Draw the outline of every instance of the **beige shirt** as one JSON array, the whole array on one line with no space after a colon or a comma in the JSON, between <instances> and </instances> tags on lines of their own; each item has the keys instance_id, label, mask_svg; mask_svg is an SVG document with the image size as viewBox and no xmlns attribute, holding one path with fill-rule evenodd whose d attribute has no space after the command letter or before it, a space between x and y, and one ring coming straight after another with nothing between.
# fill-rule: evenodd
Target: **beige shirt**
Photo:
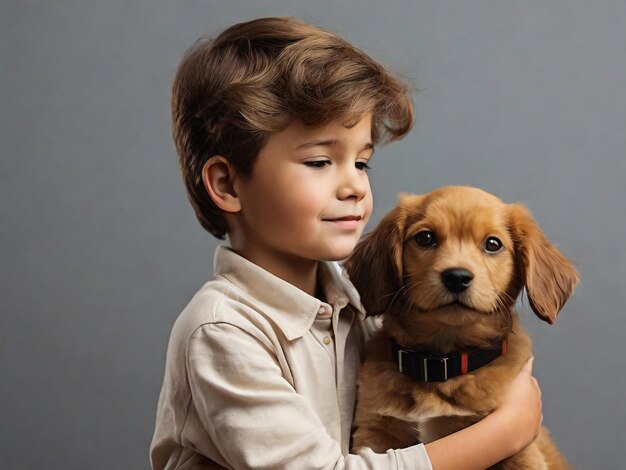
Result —
<instances>
[{"instance_id":1,"label":"beige shirt","mask_svg":"<svg viewBox=\"0 0 626 470\"><path fill-rule=\"evenodd\" d=\"M164 381L158 404L155 432L151 446L152 469L207 469L212 468L243 469L432 469L423 444L377 455L367 448L358 454L348 454L356 391L356 373L362 357L364 336L364 316L358 294L337 263L321 262L318 278L327 300L323 302L266 271L224 246L219 246L215 252L214 279L206 283L195 295L174 324L168 347Z\"/></svg>"}]
</instances>

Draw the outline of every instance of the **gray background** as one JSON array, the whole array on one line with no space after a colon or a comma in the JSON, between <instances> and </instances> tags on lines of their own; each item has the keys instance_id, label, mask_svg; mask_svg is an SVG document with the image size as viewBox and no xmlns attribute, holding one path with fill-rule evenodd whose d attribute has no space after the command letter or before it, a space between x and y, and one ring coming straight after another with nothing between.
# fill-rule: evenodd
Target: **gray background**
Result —
<instances>
[{"instance_id":1,"label":"gray background","mask_svg":"<svg viewBox=\"0 0 626 470\"><path fill-rule=\"evenodd\" d=\"M419 86L416 128L404 141L378 149L371 174L376 207L370 228L394 205L398 191L424 192L448 183L480 186L508 201L526 202L549 235L578 264L583 282L554 327L545 326L526 311L523 317L535 340L535 373L542 384L545 420L561 449L579 469L624 469L626 458L625 290L626 114L626 3L620 0L502 1L304 1L231 2L105 1L1 2L2 157L0 161L0 303L0 468L146 469L167 340L174 319L200 285L212 276L212 255L216 242L197 224L183 188L170 135L169 88L176 67L187 47L202 33L214 34L233 23L267 15L292 15L337 32Z\"/></svg>"}]
</instances>

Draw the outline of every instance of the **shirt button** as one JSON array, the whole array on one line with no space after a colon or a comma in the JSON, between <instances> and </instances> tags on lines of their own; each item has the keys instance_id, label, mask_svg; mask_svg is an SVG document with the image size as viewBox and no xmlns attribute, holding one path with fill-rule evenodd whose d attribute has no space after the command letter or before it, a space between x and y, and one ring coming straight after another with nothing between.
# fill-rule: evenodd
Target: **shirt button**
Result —
<instances>
[{"instance_id":1,"label":"shirt button","mask_svg":"<svg viewBox=\"0 0 626 470\"><path fill-rule=\"evenodd\" d=\"M325 345L329 345L331 342L330 336L329 338L328 336L323 338L323 342Z\"/></svg>"}]
</instances>

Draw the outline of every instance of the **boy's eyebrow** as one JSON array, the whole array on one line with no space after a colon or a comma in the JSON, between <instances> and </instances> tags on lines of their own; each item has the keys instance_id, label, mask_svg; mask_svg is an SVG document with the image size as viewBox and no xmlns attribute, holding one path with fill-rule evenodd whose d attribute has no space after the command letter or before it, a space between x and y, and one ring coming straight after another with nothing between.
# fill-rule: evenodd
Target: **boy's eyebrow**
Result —
<instances>
[{"instance_id":1,"label":"boy's eyebrow","mask_svg":"<svg viewBox=\"0 0 626 470\"><path fill-rule=\"evenodd\" d=\"M331 146L336 145L340 142L335 139L326 139L324 140L319 140L308 142L300 145L295 149L298 150L318 146ZM369 142L365 144L362 150L372 149L374 148L373 143Z\"/></svg>"}]
</instances>

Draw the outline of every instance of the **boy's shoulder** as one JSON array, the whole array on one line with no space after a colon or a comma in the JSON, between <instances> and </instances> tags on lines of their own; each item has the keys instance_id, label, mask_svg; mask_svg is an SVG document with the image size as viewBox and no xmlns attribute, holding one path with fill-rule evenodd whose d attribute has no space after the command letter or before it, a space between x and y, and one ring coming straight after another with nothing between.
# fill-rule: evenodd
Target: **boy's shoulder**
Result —
<instances>
[{"instance_id":1,"label":"boy's shoulder","mask_svg":"<svg viewBox=\"0 0 626 470\"><path fill-rule=\"evenodd\" d=\"M220 245L215 251L214 268L215 277L203 285L191 299L176 321L172 331L172 338L179 343L186 343L193 334L201 328L205 331L227 330L231 332L242 331L258 338L268 339L272 342L285 340L289 341L302 336L309 330L319 312L322 301L305 293L296 287L264 270L241 256L228 247ZM336 297L343 296L346 304L360 305L358 294L344 274L338 264L327 262L320 271L320 281L326 288L327 294L334 292Z\"/></svg>"},{"instance_id":2,"label":"boy's shoulder","mask_svg":"<svg viewBox=\"0 0 626 470\"><path fill-rule=\"evenodd\" d=\"M262 315L258 315L249 299L245 298L244 292L237 286L222 276L218 275L203 285L191 299L175 321L172 331L172 336L178 337L180 341L187 342L198 329L211 325L229 325L249 334L257 334L260 330L266 330L267 326L264 321Z\"/></svg>"},{"instance_id":3,"label":"boy's shoulder","mask_svg":"<svg viewBox=\"0 0 626 470\"><path fill-rule=\"evenodd\" d=\"M188 323L199 325L209 323L217 323L223 320L223 307L228 307L229 303L238 296L236 287L220 276L215 276L214 278L204 283L193 296L181 313L177 321L184 321Z\"/></svg>"}]
</instances>

